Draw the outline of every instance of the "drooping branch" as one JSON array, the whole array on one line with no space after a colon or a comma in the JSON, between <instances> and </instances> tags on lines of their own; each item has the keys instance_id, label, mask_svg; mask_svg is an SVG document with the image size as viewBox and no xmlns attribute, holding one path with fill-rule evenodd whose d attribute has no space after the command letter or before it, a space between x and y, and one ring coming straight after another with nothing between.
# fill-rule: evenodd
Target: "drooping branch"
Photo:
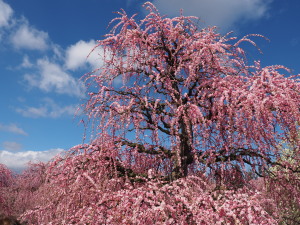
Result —
<instances>
[{"instance_id":1,"label":"drooping branch","mask_svg":"<svg viewBox=\"0 0 300 225\"><path fill-rule=\"evenodd\" d=\"M159 155L164 158L171 158L174 154L173 152L161 146L152 145L145 147L145 145L128 141L128 140L123 139L120 141L123 146L127 146L130 147L134 149L136 148L138 153L144 153L152 155Z\"/></svg>"}]
</instances>

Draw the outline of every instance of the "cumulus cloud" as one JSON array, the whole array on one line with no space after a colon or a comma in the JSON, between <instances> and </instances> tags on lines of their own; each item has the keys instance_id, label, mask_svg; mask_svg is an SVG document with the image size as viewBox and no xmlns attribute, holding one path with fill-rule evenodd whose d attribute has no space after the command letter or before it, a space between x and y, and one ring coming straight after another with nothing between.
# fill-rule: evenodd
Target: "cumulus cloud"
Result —
<instances>
[{"instance_id":1,"label":"cumulus cloud","mask_svg":"<svg viewBox=\"0 0 300 225\"><path fill-rule=\"evenodd\" d=\"M0 131L3 131L17 134L22 135L26 135L24 136L28 135L23 129L19 127L15 124L11 124L7 125L3 124L0 123Z\"/></svg>"},{"instance_id":2,"label":"cumulus cloud","mask_svg":"<svg viewBox=\"0 0 300 225\"><path fill-rule=\"evenodd\" d=\"M16 31L11 36L11 41L14 47L18 49L40 50L46 50L48 47L47 42L48 44L48 35L46 32L38 30L33 27L29 25L27 21L23 21L23 22Z\"/></svg>"},{"instance_id":3,"label":"cumulus cloud","mask_svg":"<svg viewBox=\"0 0 300 225\"><path fill-rule=\"evenodd\" d=\"M225 30L235 25L239 22L244 21L249 21L259 19L267 15L270 4L273 0L206 0L184 0L186 1L178 0L154 0L153 2L158 8L161 12L166 14L169 16L179 16L179 10L183 9L184 15L194 16L198 16L207 25L215 25Z\"/></svg>"},{"instance_id":4,"label":"cumulus cloud","mask_svg":"<svg viewBox=\"0 0 300 225\"><path fill-rule=\"evenodd\" d=\"M67 48L66 52L66 56L65 65L67 69L75 70L77 69L86 67L88 65L93 69L99 68L101 65L101 56L103 53L99 51L99 48L95 49L91 54L91 50L95 47L97 41L91 40L88 42L81 40Z\"/></svg>"},{"instance_id":5,"label":"cumulus cloud","mask_svg":"<svg viewBox=\"0 0 300 225\"><path fill-rule=\"evenodd\" d=\"M78 106L74 105L65 105L63 106L58 104L53 100L49 98L45 98L44 97L43 102L40 106L36 107L28 106L24 108L17 108L16 111L25 117L36 118L58 118L66 115L69 116L74 116L78 108Z\"/></svg>"},{"instance_id":6,"label":"cumulus cloud","mask_svg":"<svg viewBox=\"0 0 300 225\"><path fill-rule=\"evenodd\" d=\"M50 92L53 91L59 94L67 94L72 96L83 97L83 84L78 80L73 77L68 73L64 71L64 70L59 64L51 62L47 59L40 59L37 61L38 73L36 74L25 74L24 77L25 81L29 84L30 87L36 87L46 92Z\"/></svg>"},{"instance_id":7,"label":"cumulus cloud","mask_svg":"<svg viewBox=\"0 0 300 225\"><path fill-rule=\"evenodd\" d=\"M26 151L12 152L5 150L0 151L0 163L5 165L9 168L16 171L20 171L26 168L28 162L36 162L34 163L40 162L47 162L52 159L52 158L58 154L62 153L65 150L58 148L57 149L53 149L45 151Z\"/></svg>"},{"instance_id":8,"label":"cumulus cloud","mask_svg":"<svg viewBox=\"0 0 300 225\"><path fill-rule=\"evenodd\" d=\"M13 11L11 7L6 3L1 0L0 1L0 27L5 26L7 26L9 23L9 21L13 13Z\"/></svg>"}]
</instances>

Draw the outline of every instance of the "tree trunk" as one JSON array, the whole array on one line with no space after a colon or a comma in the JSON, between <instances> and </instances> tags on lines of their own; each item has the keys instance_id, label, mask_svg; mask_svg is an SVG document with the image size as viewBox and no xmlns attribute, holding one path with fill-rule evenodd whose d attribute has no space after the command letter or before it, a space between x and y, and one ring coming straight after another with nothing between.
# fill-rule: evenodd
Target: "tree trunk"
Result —
<instances>
[{"instance_id":1,"label":"tree trunk","mask_svg":"<svg viewBox=\"0 0 300 225\"><path fill-rule=\"evenodd\" d=\"M172 172L172 179L176 179L188 176L188 166L193 163L194 160L192 150L191 144L193 140L192 126L190 124L188 129L184 121L181 118L180 125L181 130L180 139L180 151L179 158L176 158L179 156L175 155L175 157L174 161L175 166ZM190 135L191 136L189 136L187 128L188 130L189 128Z\"/></svg>"}]
</instances>

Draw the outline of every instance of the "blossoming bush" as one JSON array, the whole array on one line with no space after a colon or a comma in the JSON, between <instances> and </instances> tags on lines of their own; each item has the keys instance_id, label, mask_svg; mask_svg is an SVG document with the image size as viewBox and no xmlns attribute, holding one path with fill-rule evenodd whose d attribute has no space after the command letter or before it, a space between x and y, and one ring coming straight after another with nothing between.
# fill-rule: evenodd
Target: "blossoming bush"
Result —
<instances>
[{"instance_id":1,"label":"blossoming bush","mask_svg":"<svg viewBox=\"0 0 300 225\"><path fill-rule=\"evenodd\" d=\"M75 168L78 162L85 162L87 157L82 154L65 160L68 165L63 167L71 170L63 170L73 178L65 179L56 179L47 186L51 187L45 196L45 205L40 205L37 209L24 213L22 218L34 224L106 224L225 224L276 224L275 215L271 215L264 210L262 206L266 201L272 202L273 201L261 198L260 194L247 188L236 190L216 190L213 185L206 181L204 176L190 176L168 183L157 179L141 178L140 183L131 183L125 179L116 176L110 180L104 181L100 179L109 175L100 172L96 174L96 170L88 170L77 173L77 177L72 175L71 168ZM54 171L53 176L57 176L57 170ZM74 159L71 164L70 159Z\"/></svg>"}]
</instances>

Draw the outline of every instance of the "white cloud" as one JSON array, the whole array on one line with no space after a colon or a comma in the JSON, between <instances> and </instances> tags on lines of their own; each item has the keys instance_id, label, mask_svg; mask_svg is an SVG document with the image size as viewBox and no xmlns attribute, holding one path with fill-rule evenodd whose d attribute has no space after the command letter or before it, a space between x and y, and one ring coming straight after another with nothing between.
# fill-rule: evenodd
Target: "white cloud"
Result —
<instances>
[{"instance_id":1,"label":"white cloud","mask_svg":"<svg viewBox=\"0 0 300 225\"><path fill-rule=\"evenodd\" d=\"M0 124L0 130L2 131L9 132L22 135L26 135L24 136L28 135L23 129L19 127L15 124L11 124L7 125L3 124Z\"/></svg>"},{"instance_id":2,"label":"white cloud","mask_svg":"<svg viewBox=\"0 0 300 225\"><path fill-rule=\"evenodd\" d=\"M39 59L37 62L37 66L39 71L38 75L36 74L25 74L24 77L25 81L29 84L30 87L36 87L46 92L50 92L53 91L60 94L67 94L73 96L83 97L84 90L83 85L80 81L71 76L69 73L65 72L63 68L58 64L51 62L47 59Z\"/></svg>"},{"instance_id":3,"label":"white cloud","mask_svg":"<svg viewBox=\"0 0 300 225\"><path fill-rule=\"evenodd\" d=\"M4 149L8 150L9 151L18 151L22 149L22 145L21 144L16 142L12 142L6 141L7 142L3 142L3 145Z\"/></svg>"},{"instance_id":4,"label":"white cloud","mask_svg":"<svg viewBox=\"0 0 300 225\"><path fill-rule=\"evenodd\" d=\"M66 60L65 65L67 69L75 70L81 68L85 68L83 67L89 66L93 69L99 68L102 64L101 62L103 53L99 50L100 48L95 49L91 54L91 50L95 47L97 41L91 40L87 42L81 40L67 48L66 53Z\"/></svg>"},{"instance_id":5,"label":"white cloud","mask_svg":"<svg viewBox=\"0 0 300 225\"><path fill-rule=\"evenodd\" d=\"M51 49L53 53L54 58L58 60L64 60L64 49L60 46L58 44L54 44L52 42L51 46Z\"/></svg>"},{"instance_id":6,"label":"white cloud","mask_svg":"<svg viewBox=\"0 0 300 225\"><path fill-rule=\"evenodd\" d=\"M17 108L16 111L25 117L39 118L40 117L47 117L48 114L47 109L45 106L35 107L29 107L29 106L25 108Z\"/></svg>"},{"instance_id":7,"label":"white cloud","mask_svg":"<svg viewBox=\"0 0 300 225\"><path fill-rule=\"evenodd\" d=\"M52 159L52 158L58 154L62 153L65 150L58 148L57 149L53 149L45 151L27 151L11 152L6 150L0 151L0 162L1 164L5 164L8 168L18 171L20 171L26 168L28 162L47 162Z\"/></svg>"},{"instance_id":8,"label":"white cloud","mask_svg":"<svg viewBox=\"0 0 300 225\"><path fill-rule=\"evenodd\" d=\"M65 115L71 116L75 116L74 115L78 107L74 105L70 105L64 106L59 105L49 98L45 98L44 100L43 98L43 104L37 107L29 107L29 106L25 108L17 108L16 111L25 117L38 118L58 118Z\"/></svg>"},{"instance_id":9,"label":"white cloud","mask_svg":"<svg viewBox=\"0 0 300 225\"><path fill-rule=\"evenodd\" d=\"M11 17L13 13L13 11L11 7L6 3L1 0L0 1L0 27L5 26L7 26Z\"/></svg>"},{"instance_id":10,"label":"white cloud","mask_svg":"<svg viewBox=\"0 0 300 225\"><path fill-rule=\"evenodd\" d=\"M23 63L22 61L21 67L25 68L29 68L33 67L33 65L30 61L28 55L25 55L23 58Z\"/></svg>"},{"instance_id":11,"label":"white cloud","mask_svg":"<svg viewBox=\"0 0 300 225\"><path fill-rule=\"evenodd\" d=\"M16 32L12 34L11 39L11 41L14 47L18 49L40 50L45 50L49 47L47 45L48 39L48 35L46 32L38 30L33 27L30 26L26 20L25 20L16 31Z\"/></svg>"},{"instance_id":12,"label":"white cloud","mask_svg":"<svg viewBox=\"0 0 300 225\"><path fill-rule=\"evenodd\" d=\"M183 14L190 16L197 16L208 25L216 25L222 29L226 29L230 28L239 22L259 19L267 15L270 3L273 1L271 0L184 0L154 0L153 2L163 15L165 13L169 16L179 16L179 9L184 9Z\"/></svg>"}]
</instances>

